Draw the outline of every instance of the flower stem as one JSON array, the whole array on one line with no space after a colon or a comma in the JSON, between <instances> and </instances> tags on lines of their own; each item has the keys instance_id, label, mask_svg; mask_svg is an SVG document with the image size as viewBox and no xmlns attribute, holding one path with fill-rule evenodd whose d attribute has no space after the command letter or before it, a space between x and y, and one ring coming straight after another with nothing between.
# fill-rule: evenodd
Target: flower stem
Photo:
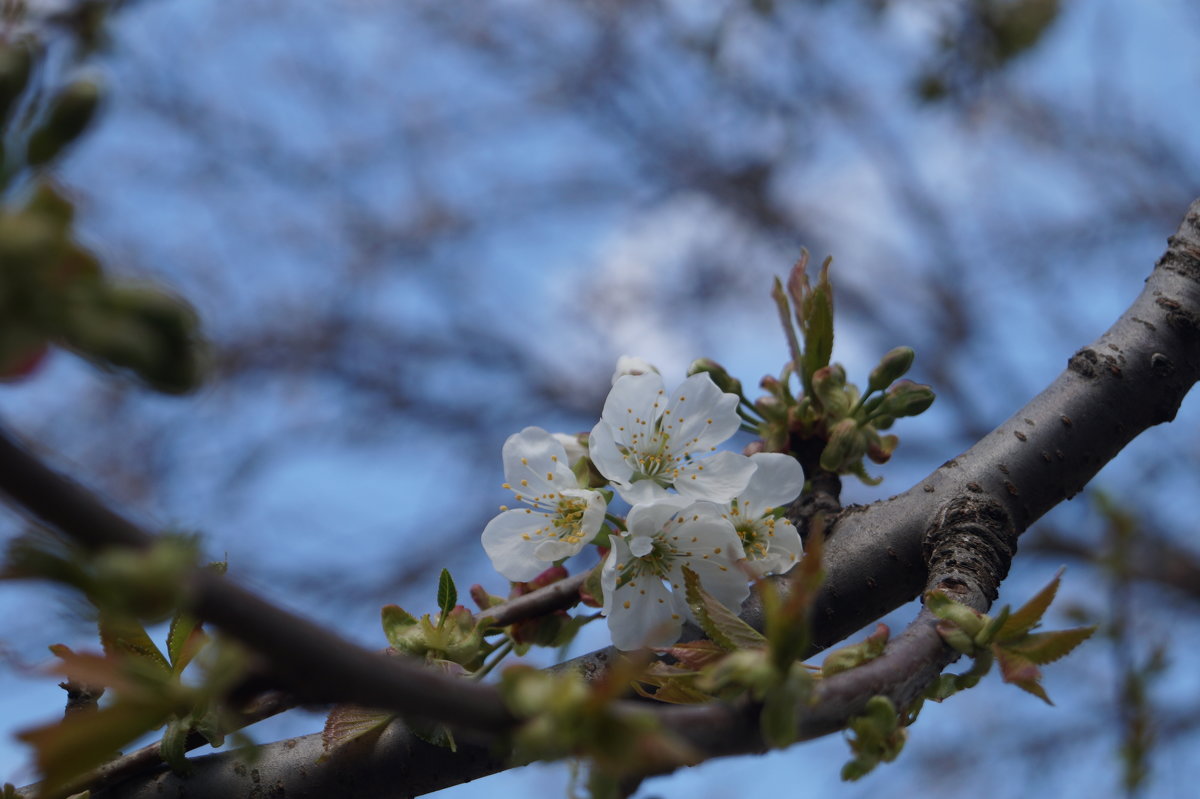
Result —
<instances>
[{"instance_id":1,"label":"flower stem","mask_svg":"<svg viewBox=\"0 0 1200 799\"><path fill-rule=\"evenodd\" d=\"M510 639L495 650L495 656L488 662L487 662L471 675L471 679L476 681L480 680L484 677L498 665L513 649L513 641Z\"/></svg>"},{"instance_id":2,"label":"flower stem","mask_svg":"<svg viewBox=\"0 0 1200 799\"><path fill-rule=\"evenodd\" d=\"M627 531L625 520L612 514L606 513L604 518L608 521L618 530L623 531Z\"/></svg>"}]
</instances>

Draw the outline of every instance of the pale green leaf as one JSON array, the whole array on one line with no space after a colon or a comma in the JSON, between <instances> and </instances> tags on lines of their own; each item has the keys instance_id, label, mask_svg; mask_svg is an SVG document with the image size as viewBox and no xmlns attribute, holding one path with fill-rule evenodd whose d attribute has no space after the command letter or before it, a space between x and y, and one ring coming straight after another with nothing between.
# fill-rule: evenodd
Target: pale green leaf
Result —
<instances>
[{"instance_id":1,"label":"pale green leaf","mask_svg":"<svg viewBox=\"0 0 1200 799\"><path fill-rule=\"evenodd\" d=\"M704 631L712 640L727 651L735 651L741 649L766 649L767 639L760 633L741 619L734 611L724 606L702 588L698 574L684 566L686 600L693 614Z\"/></svg>"},{"instance_id":2,"label":"pale green leaf","mask_svg":"<svg viewBox=\"0 0 1200 799\"><path fill-rule=\"evenodd\" d=\"M1017 653L1038 665L1045 665L1056 661L1068 654L1084 641L1091 637L1097 629L1093 626L1029 634L1024 638L1005 647L1008 651Z\"/></svg>"},{"instance_id":3,"label":"pale green leaf","mask_svg":"<svg viewBox=\"0 0 1200 799\"><path fill-rule=\"evenodd\" d=\"M145 663L153 664L167 674L172 674L171 664L147 633L141 624L127 617L103 613L99 617L99 633L105 653L112 657L121 654L130 655Z\"/></svg>"},{"instance_id":4,"label":"pale green leaf","mask_svg":"<svg viewBox=\"0 0 1200 799\"><path fill-rule=\"evenodd\" d=\"M999 631L995 640L1002 642L1018 638L1034 628L1039 624L1054 598L1062 576L1064 569L1059 569L1053 579L1039 592L1019 609L1012 613L1005 624Z\"/></svg>"},{"instance_id":5,"label":"pale green leaf","mask_svg":"<svg viewBox=\"0 0 1200 799\"><path fill-rule=\"evenodd\" d=\"M186 774L192 766L185 756L187 751L186 742L189 730L188 718L182 719L177 717L171 719L167 724L160 742L159 755L163 761L167 763L175 774Z\"/></svg>"}]
</instances>

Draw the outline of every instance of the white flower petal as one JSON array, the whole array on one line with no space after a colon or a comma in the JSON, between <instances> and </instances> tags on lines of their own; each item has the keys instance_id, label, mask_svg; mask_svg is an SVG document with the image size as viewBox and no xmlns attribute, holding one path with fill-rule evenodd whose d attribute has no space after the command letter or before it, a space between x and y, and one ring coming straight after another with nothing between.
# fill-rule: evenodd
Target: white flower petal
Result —
<instances>
[{"instance_id":1,"label":"white flower petal","mask_svg":"<svg viewBox=\"0 0 1200 799\"><path fill-rule=\"evenodd\" d=\"M803 469L795 458L781 453L756 453L749 458L757 467L745 489L738 496L739 510L748 517L758 517L772 508L789 504L801 493L805 479Z\"/></svg>"},{"instance_id":2,"label":"white flower petal","mask_svg":"<svg viewBox=\"0 0 1200 799\"><path fill-rule=\"evenodd\" d=\"M691 503L687 500L676 495L670 495L655 502L635 505L628 514L626 520L626 525L630 535L652 537L658 535L672 518L683 508Z\"/></svg>"},{"instance_id":3,"label":"white flower petal","mask_svg":"<svg viewBox=\"0 0 1200 799\"><path fill-rule=\"evenodd\" d=\"M589 456L599 472L611 482L619 491L622 486L629 486L633 471L632 467L619 450L613 436L612 427L602 419L594 427L589 438Z\"/></svg>"},{"instance_id":4,"label":"white flower petal","mask_svg":"<svg viewBox=\"0 0 1200 799\"><path fill-rule=\"evenodd\" d=\"M784 574L797 564L803 555L803 546L798 532L792 523L786 519L780 519L775 521L768 538L768 549L765 557L758 559L751 559L746 562L757 576L769 573Z\"/></svg>"},{"instance_id":5,"label":"white flower petal","mask_svg":"<svg viewBox=\"0 0 1200 799\"><path fill-rule=\"evenodd\" d=\"M634 446L637 440L646 440L654 431L655 422L665 407L662 377L655 372L639 375L626 375L617 380L605 401L601 419L610 426L614 441L619 445L627 447Z\"/></svg>"},{"instance_id":6,"label":"white flower petal","mask_svg":"<svg viewBox=\"0 0 1200 799\"><path fill-rule=\"evenodd\" d=\"M619 484L614 481L613 485L619 495L632 506L655 503L676 496L669 493L667 489L650 480L643 479L632 483Z\"/></svg>"},{"instance_id":7,"label":"white flower petal","mask_svg":"<svg viewBox=\"0 0 1200 799\"><path fill-rule=\"evenodd\" d=\"M577 488L578 483L570 469L564 448L550 433L538 427L527 427L519 433L511 436L506 440L502 452L505 476L509 487L522 499L543 497L548 494L553 495L563 490Z\"/></svg>"},{"instance_id":8,"label":"white flower petal","mask_svg":"<svg viewBox=\"0 0 1200 799\"><path fill-rule=\"evenodd\" d=\"M493 518L483 530L482 543L498 573L513 581L528 581L557 561L576 554L595 538L603 522L606 504L600 492L575 489L562 493L561 500L575 517L564 519L560 513L526 509L509 509ZM581 502L586 503L579 514Z\"/></svg>"},{"instance_id":9,"label":"white flower petal","mask_svg":"<svg viewBox=\"0 0 1200 799\"><path fill-rule=\"evenodd\" d=\"M535 549L541 541L546 540L545 530L552 529L553 515L524 509L510 509L494 517L485 528L482 534L482 543L495 569L507 579L519 582L531 580L551 565L535 555Z\"/></svg>"},{"instance_id":10,"label":"white flower petal","mask_svg":"<svg viewBox=\"0 0 1200 799\"><path fill-rule=\"evenodd\" d=\"M639 558L644 557L652 552L654 539L650 537L635 535L630 537L629 542L629 550L632 555Z\"/></svg>"},{"instance_id":11,"label":"white flower petal","mask_svg":"<svg viewBox=\"0 0 1200 799\"><path fill-rule=\"evenodd\" d=\"M727 503L745 490L756 469L754 461L738 453L724 451L710 457L691 462L682 467L674 485L680 495L693 499Z\"/></svg>"},{"instance_id":12,"label":"white flower petal","mask_svg":"<svg viewBox=\"0 0 1200 799\"><path fill-rule=\"evenodd\" d=\"M617 565L633 557L622 539L614 538L613 548L602 572L602 582L605 593L604 610L614 645L625 652L645 647L666 646L677 641L686 613L686 607L681 596L674 594L656 577L638 577L617 588Z\"/></svg>"},{"instance_id":13,"label":"white flower petal","mask_svg":"<svg viewBox=\"0 0 1200 799\"><path fill-rule=\"evenodd\" d=\"M733 435L740 428L740 419L736 411L738 400L736 395L723 393L706 373L700 373L687 378L671 396L663 420L662 429L670 434L669 445L672 452L680 456L686 452L707 453Z\"/></svg>"},{"instance_id":14,"label":"white flower petal","mask_svg":"<svg viewBox=\"0 0 1200 799\"><path fill-rule=\"evenodd\" d=\"M750 592L746 576L735 564L743 555L741 542L731 523L722 517L709 514L700 506L708 503L698 503L680 513L687 521L669 533L668 538L679 552L677 560L673 562L671 579L676 591L683 591L683 578L682 569L684 565L696 572L704 589L728 607L736 610Z\"/></svg>"}]
</instances>

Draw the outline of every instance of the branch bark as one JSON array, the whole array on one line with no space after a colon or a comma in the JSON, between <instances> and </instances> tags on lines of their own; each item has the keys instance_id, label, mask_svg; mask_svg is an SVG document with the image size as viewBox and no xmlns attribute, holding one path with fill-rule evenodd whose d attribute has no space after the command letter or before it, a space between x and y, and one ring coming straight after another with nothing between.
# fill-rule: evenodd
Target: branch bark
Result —
<instances>
[{"instance_id":1,"label":"branch bark","mask_svg":"<svg viewBox=\"0 0 1200 799\"><path fill-rule=\"evenodd\" d=\"M1200 202L1196 200L1132 306L1098 340L1070 357L1067 368L1046 390L961 456L952 459L905 493L870 506L849 508L837 520L825 549L827 578L818 598L814 626L817 649L824 648L916 596L930 579L981 610L990 603L1020 534L1056 504L1075 495L1122 448L1150 426L1172 420L1184 396L1200 376ZM490 734L510 729L514 721L488 687L446 681L402 661L371 654L212 575L196 579L196 611L262 655L310 695L429 716ZM265 746L258 764L250 768L228 753L197 759L195 773L185 780L165 773L99 793L105 797L244 795L263 790L294 797L336 795L408 796L469 780L505 767L503 759L487 748L466 744L455 754L421 745L395 725L368 751L342 753L319 763L319 735ZM822 682L815 705L797 709L804 738L840 729L872 694L886 693L901 707L920 694L952 657L924 611L880 659ZM44 473L14 466L28 456L8 441L0 441L0 488L42 520L91 544L145 545L144 533L104 507L93 507L74 493L47 498ZM662 723L709 756L761 750L755 711L748 704L661 708ZM949 527L965 538L951 555L931 543L927 533ZM603 651L576 661L581 670L601 668L612 652ZM761 612L751 604L745 609L751 621ZM630 705L622 712L645 712L645 705Z\"/></svg>"}]
</instances>

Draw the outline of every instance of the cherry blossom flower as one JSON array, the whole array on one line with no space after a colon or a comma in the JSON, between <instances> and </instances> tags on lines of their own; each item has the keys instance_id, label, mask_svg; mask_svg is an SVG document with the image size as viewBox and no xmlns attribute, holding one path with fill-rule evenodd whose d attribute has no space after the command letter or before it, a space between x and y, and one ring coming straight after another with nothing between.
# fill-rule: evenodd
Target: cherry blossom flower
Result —
<instances>
[{"instance_id":1,"label":"cherry blossom flower","mask_svg":"<svg viewBox=\"0 0 1200 799\"><path fill-rule=\"evenodd\" d=\"M502 453L506 482L504 487L513 491L516 501L526 506L521 508L501 508L502 512L489 522L482 534L483 546L497 571L510 580L520 582L531 580L555 562L577 553L597 535L604 518L607 502L599 492L581 488L571 470L563 445L549 433L539 427L528 427L506 440Z\"/></svg>"},{"instance_id":2,"label":"cherry blossom flower","mask_svg":"<svg viewBox=\"0 0 1200 799\"><path fill-rule=\"evenodd\" d=\"M672 497L653 503L635 505L627 517L628 535L611 537L613 546L602 570L603 609L615 647L622 650L671 645L678 639L684 619L692 618L685 600L683 566L696 572L705 590L726 606L737 609L749 593L747 578L734 561L741 559L743 547L723 507L706 501L690 502Z\"/></svg>"},{"instance_id":3,"label":"cherry blossom flower","mask_svg":"<svg viewBox=\"0 0 1200 799\"><path fill-rule=\"evenodd\" d=\"M620 495L633 506L667 497L671 488L687 499L727 503L746 487L755 466L746 456L731 452L714 453L719 446L740 428L736 395L721 392L706 373L696 374L686 379L677 390L667 396L660 374L651 372L619 376L606 400L600 422L593 428L589 441L589 454L598 471L608 479Z\"/></svg>"},{"instance_id":4,"label":"cherry blossom flower","mask_svg":"<svg viewBox=\"0 0 1200 799\"><path fill-rule=\"evenodd\" d=\"M757 466L747 486L729 505L726 516L732 523L742 543L749 568L757 576L772 573L785 573L798 562L804 551L799 534L791 522L785 518L775 516L776 508L786 505L799 495L804 485L804 470L795 458L781 453L759 453L749 457Z\"/></svg>"}]
</instances>

